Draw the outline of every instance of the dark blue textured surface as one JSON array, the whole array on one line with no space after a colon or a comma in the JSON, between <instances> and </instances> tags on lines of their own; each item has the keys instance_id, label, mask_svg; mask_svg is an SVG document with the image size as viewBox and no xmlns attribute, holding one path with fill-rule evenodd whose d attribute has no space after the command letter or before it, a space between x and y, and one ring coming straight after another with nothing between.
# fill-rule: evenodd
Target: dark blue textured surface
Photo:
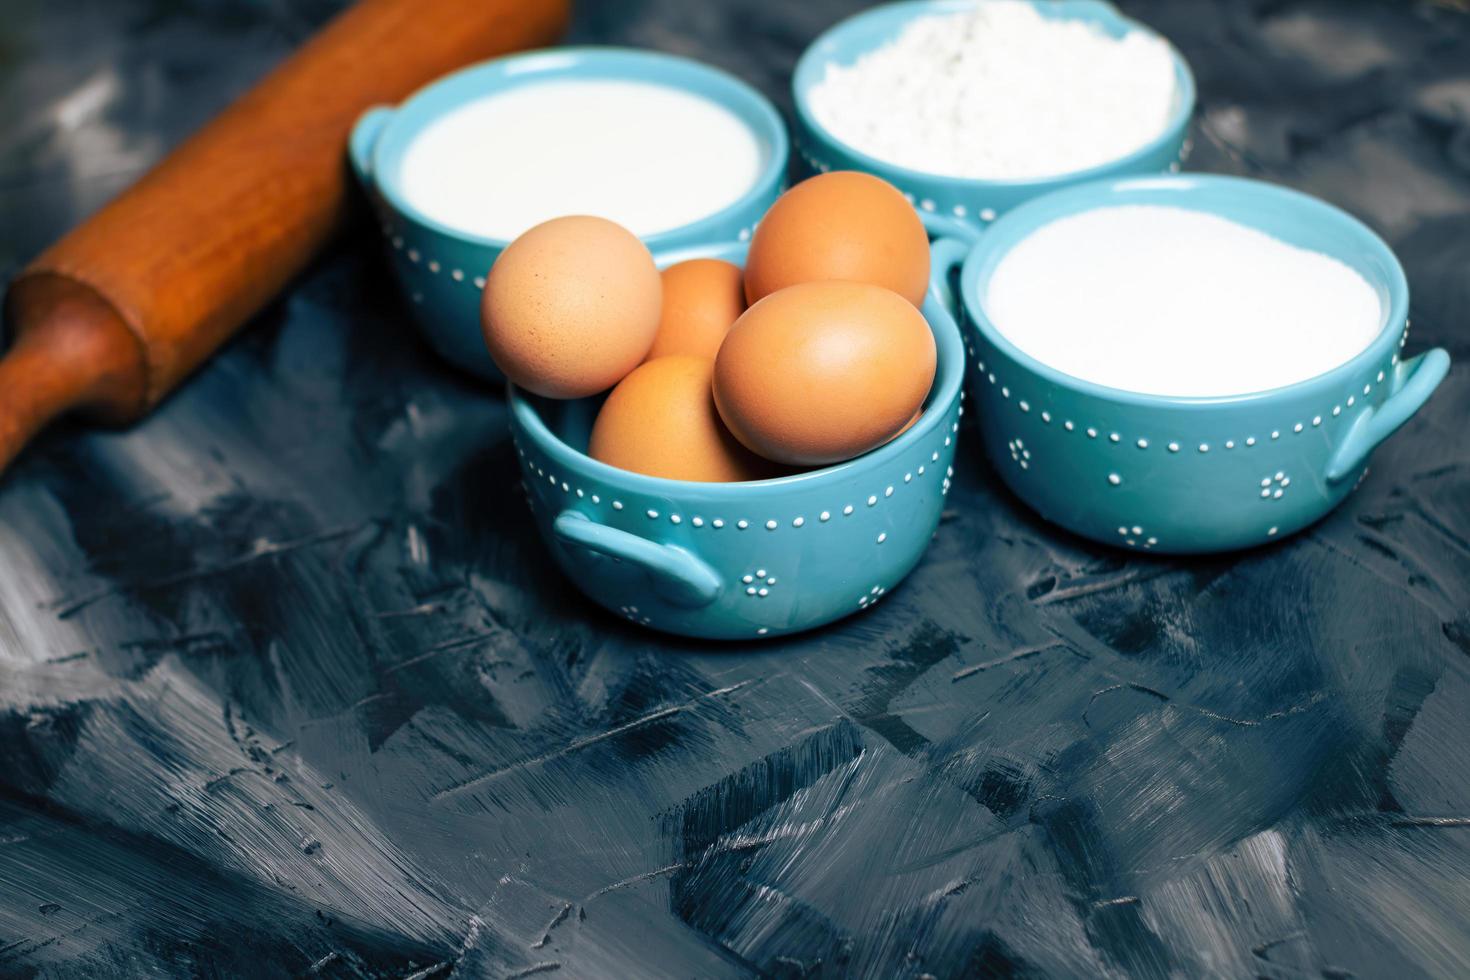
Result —
<instances>
[{"instance_id":1,"label":"dark blue textured surface","mask_svg":"<svg viewBox=\"0 0 1470 980\"><path fill-rule=\"evenodd\" d=\"M1181 45L1201 82L1193 167L1270 177L1321 195L1365 218L1400 251L1415 293L1411 350L1441 343L1459 362L1429 407L1379 453L1363 487L1325 522L1272 548L1208 561L1161 561L1097 548L1044 527L1004 493L965 430L950 512L923 566L871 612L796 641L749 648L688 645L636 630L569 594L529 529L499 398L444 369L411 333L366 224L149 421L123 434L54 429L0 485L0 975L645 976L1143 976L1389 977L1470 975L1470 564L1470 14L1461 3L1139 2L1126 4ZM0 272L19 263L120 188L309 32L333 2L12 1L0 21ZM583 6L575 35L689 53L735 71L778 98L795 55L844 5L646 1Z\"/></svg>"}]
</instances>

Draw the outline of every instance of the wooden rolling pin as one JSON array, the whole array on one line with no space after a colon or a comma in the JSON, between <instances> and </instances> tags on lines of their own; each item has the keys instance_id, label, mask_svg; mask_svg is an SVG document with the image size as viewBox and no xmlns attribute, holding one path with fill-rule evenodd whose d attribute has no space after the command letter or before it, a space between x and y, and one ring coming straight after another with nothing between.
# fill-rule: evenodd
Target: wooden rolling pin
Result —
<instances>
[{"instance_id":1,"label":"wooden rolling pin","mask_svg":"<svg viewBox=\"0 0 1470 980\"><path fill-rule=\"evenodd\" d=\"M75 409L103 422L125 423L143 416L304 268L339 228L350 200L345 151L350 126L372 104L397 102L427 81L460 66L505 52L549 43L560 33L568 16L568 0L361 0L115 200L39 256L12 282L4 304L14 343L0 364L0 472L32 436L55 417Z\"/></svg>"}]
</instances>

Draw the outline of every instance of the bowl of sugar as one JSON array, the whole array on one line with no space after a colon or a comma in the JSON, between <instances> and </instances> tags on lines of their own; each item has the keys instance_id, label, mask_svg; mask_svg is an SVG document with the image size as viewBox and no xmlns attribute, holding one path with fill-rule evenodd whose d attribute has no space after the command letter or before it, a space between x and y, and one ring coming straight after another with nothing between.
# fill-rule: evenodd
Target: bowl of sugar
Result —
<instances>
[{"instance_id":1,"label":"bowl of sugar","mask_svg":"<svg viewBox=\"0 0 1470 980\"><path fill-rule=\"evenodd\" d=\"M1195 84L1186 61L1166 39L1101 0L912 0L881 5L840 22L817 38L804 52L793 75L797 150L806 166L815 171L860 170L878 175L901 189L919 209L932 232L971 238L999 215L1031 198L1080 183L1109 177L1178 171L1189 148L1187 132L1195 101Z\"/></svg>"},{"instance_id":2,"label":"bowl of sugar","mask_svg":"<svg viewBox=\"0 0 1470 980\"><path fill-rule=\"evenodd\" d=\"M1352 216L1313 197L1266 183L1235 177L1186 175L1104 181L1064 190L1021 206L996 221L969 253L953 247L935 257L940 266L959 267L959 302L970 355L970 385L988 457L1006 484L1041 516L1080 535L1127 549L1174 553L1216 552L1264 544L1306 527L1340 503L1364 474L1370 453L1416 412L1446 375L1450 357L1440 348L1405 358L1409 293L1403 271L1387 244Z\"/></svg>"},{"instance_id":3,"label":"bowl of sugar","mask_svg":"<svg viewBox=\"0 0 1470 980\"><path fill-rule=\"evenodd\" d=\"M744 240L783 188L789 149L784 125L770 101L732 75L688 59L660 53L618 48L561 48L495 59L451 74L424 88L397 107L374 107L359 118L349 139L349 160L370 197L387 243L391 267L431 345L449 361L487 380L501 380L480 333L480 299L487 271L508 242L533 225L569 213L606 217L632 230L655 253L715 240Z\"/></svg>"}]
</instances>

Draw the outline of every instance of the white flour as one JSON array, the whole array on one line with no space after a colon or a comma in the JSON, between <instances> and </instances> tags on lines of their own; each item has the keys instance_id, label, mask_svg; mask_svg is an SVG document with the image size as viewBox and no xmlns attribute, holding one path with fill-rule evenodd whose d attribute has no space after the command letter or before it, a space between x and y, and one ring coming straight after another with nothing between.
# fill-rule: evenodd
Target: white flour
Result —
<instances>
[{"instance_id":1,"label":"white flour","mask_svg":"<svg viewBox=\"0 0 1470 980\"><path fill-rule=\"evenodd\" d=\"M992 274L983 305L996 330L1028 355L1076 378L1130 391L1177 396L1221 396L1265 390L1311 378L1348 361L1370 344L1383 327L1383 311L1377 292L1359 273L1330 256L1292 246L1261 232L1211 214L1172 207L1118 205L1064 217L1034 231L1007 253Z\"/></svg>"},{"instance_id":2,"label":"white flour","mask_svg":"<svg viewBox=\"0 0 1470 980\"><path fill-rule=\"evenodd\" d=\"M766 150L751 129L730 111L708 99L659 85L613 80L531 83L470 102L428 125L410 144L399 171L402 194L416 208L445 225L477 235L509 239L545 220L567 214L597 215L618 222L636 234L647 235L688 224L732 204L756 183Z\"/></svg>"},{"instance_id":3,"label":"white flour","mask_svg":"<svg viewBox=\"0 0 1470 980\"><path fill-rule=\"evenodd\" d=\"M1027 3L1014 0L982 0L970 11L916 18L892 41L847 66L828 65L825 77L808 92L813 116L840 140L883 161L930 173L981 179L1031 179L1084 169L1126 156L1162 133L1175 104L1177 86L1170 48L1155 37L1134 30L1118 40L1082 21L1045 18Z\"/></svg>"}]
</instances>

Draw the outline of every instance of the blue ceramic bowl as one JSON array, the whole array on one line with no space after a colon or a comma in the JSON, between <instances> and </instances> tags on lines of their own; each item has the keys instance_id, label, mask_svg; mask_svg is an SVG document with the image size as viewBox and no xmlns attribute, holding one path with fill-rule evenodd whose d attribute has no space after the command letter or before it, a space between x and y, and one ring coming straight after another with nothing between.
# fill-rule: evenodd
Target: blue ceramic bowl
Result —
<instances>
[{"instance_id":1,"label":"blue ceramic bowl","mask_svg":"<svg viewBox=\"0 0 1470 980\"><path fill-rule=\"evenodd\" d=\"M1448 353L1438 348L1405 360L1399 355L1407 334L1408 291L1404 273L1390 249L1358 220L1327 204L1297 192L1257 181L1223 176L1181 176L1105 181L1062 191L1017 208L996 222L968 254L949 244L936 257L936 276L964 261L959 280L965 336L971 355L971 391L988 457L1009 487L1043 517L1085 537L1128 548L1175 553L1212 552L1262 544L1310 525L1342 501L1365 471L1369 454L1424 403L1448 371ZM1230 397L1165 397L1108 388L1063 374L1021 352L998 332L985 311L990 278L1007 251L1035 229L1064 216L1106 205L1165 204L1209 212L1266 232L1285 242L1333 256L1352 267L1375 288L1384 311L1381 333L1359 355L1331 371L1287 387ZM1066 271L1058 269L1058 284L1064 288Z\"/></svg>"},{"instance_id":2,"label":"blue ceramic bowl","mask_svg":"<svg viewBox=\"0 0 1470 980\"><path fill-rule=\"evenodd\" d=\"M799 59L792 81L798 153L812 171L857 170L875 174L899 188L921 211L932 232L973 239L975 231L1022 202L1054 191L1101 178L1178 171L1189 149L1187 131L1195 102L1195 82L1186 61L1172 46L1177 82L1175 109L1166 128L1157 138L1128 155L1099 166L1047 178L1028 180L984 180L936 175L885 162L844 143L818 122L810 108L808 93L824 78L828 64L849 65L861 56L893 40L910 21L918 17L956 13L973 8L975 0L911 0L880 5L838 23L818 37ZM1029 0L1045 17L1093 22L1114 37L1136 30L1157 35L1148 28L1123 16L1112 4L1097 0Z\"/></svg>"},{"instance_id":3,"label":"blue ceramic bowl","mask_svg":"<svg viewBox=\"0 0 1470 980\"><path fill-rule=\"evenodd\" d=\"M815 627L870 607L916 566L935 532L950 484L962 395L964 348L941 282L922 308L937 341L937 376L920 421L887 445L840 465L773 480L742 483L697 483L649 477L608 466L583 453L600 398L553 402L509 386L513 434L535 521L560 567L579 588L599 604L635 622L681 635L722 639L771 637ZM735 244L701 249L700 254L743 262L746 246Z\"/></svg>"},{"instance_id":4,"label":"blue ceramic bowl","mask_svg":"<svg viewBox=\"0 0 1470 980\"><path fill-rule=\"evenodd\" d=\"M401 192L398 179L406 150L419 132L445 114L481 97L514 87L563 80L613 79L665 85L716 101L746 123L762 144L765 159L757 182L734 204L693 223L644 237L645 244L655 253L709 241L744 240L782 190L790 150L782 119L768 100L734 76L690 60L662 53L616 48L559 48L493 60L450 74L423 89L396 108L374 107L358 119L349 140L349 157L375 208L387 243L390 262L420 326L435 349L451 362L483 378L497 381L503 379L488 353L480 330L480 300L486 274L508 240L473 235L445 226L414 208Z\"/></svg>"}]
</instances>

